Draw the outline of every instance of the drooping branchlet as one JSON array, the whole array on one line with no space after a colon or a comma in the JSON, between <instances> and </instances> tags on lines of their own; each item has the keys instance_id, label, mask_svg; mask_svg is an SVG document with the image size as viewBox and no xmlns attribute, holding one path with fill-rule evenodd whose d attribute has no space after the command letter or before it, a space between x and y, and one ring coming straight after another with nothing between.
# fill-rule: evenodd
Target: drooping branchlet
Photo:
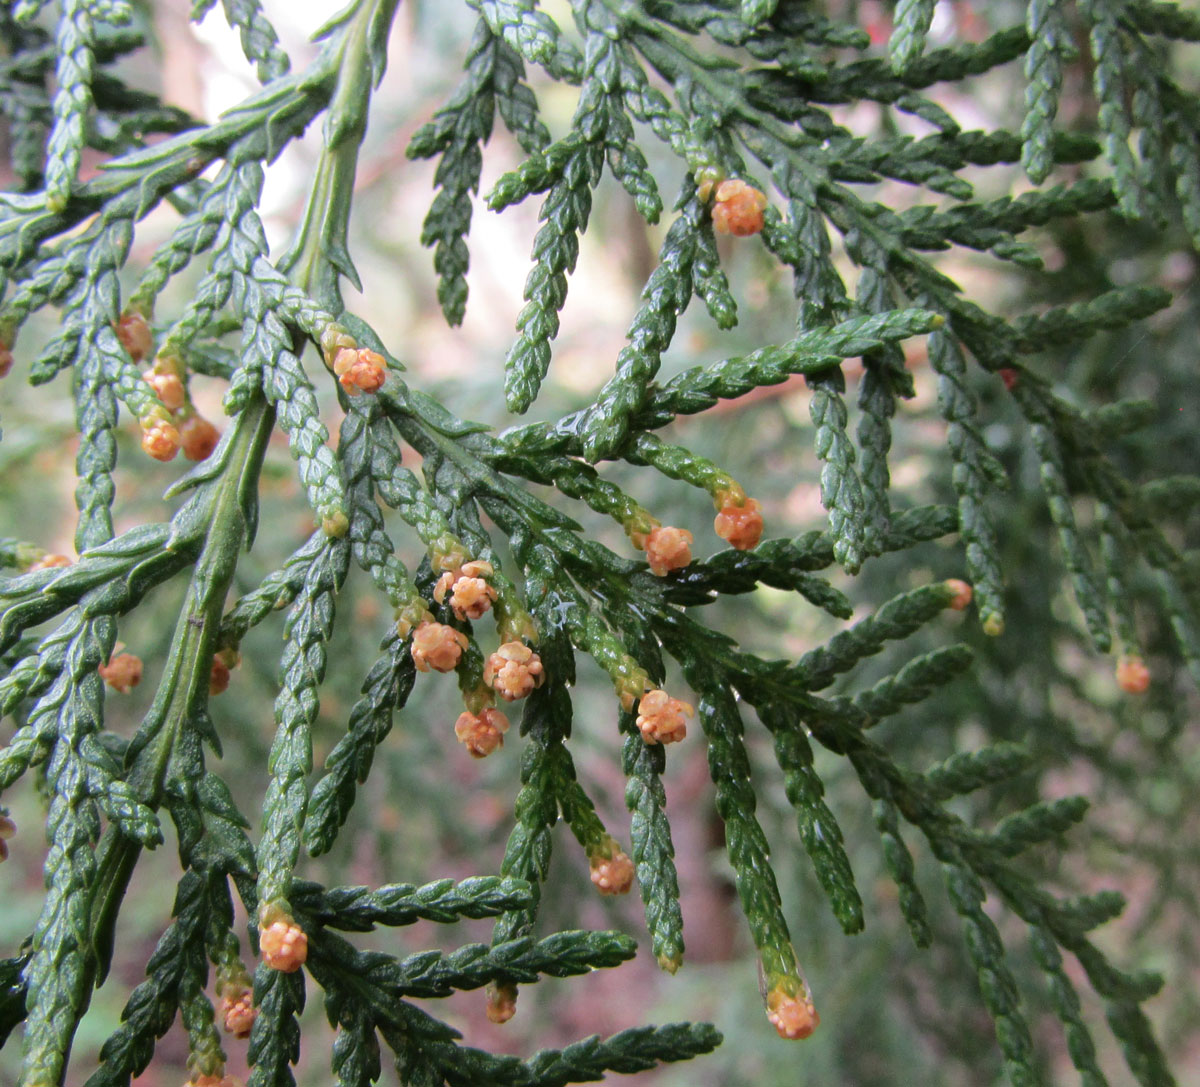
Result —
<instances>
[{"instance_id":1,"label":"drooping branchlet","mask_svg":"<svg viewBox=\"0 0 1200 1087\"><path fill-rule=\"evenodd\" d=\"M581 411L492 434L407 385L340 323L339 277L352 276L347 226L360 121L381 67L392 3L351 5L310 75L294 74L257 3L226 4L265 89L214 126L191 127L158 144L158 108L126 110L110 85L88 85L111 46L88 17L124 3L59 4L58 34L6 34L34 119L9 118L25 195L9 201L11 275L0 310L0 375L19 328L42 304L62 305L51 350L28 353L30 377L71 372L79 454L79 567L4 584L5 707L34 707L5 755L5 781L32 749L58 804L51 819L50 897L31 944L26 1062L29 1087L68 1082L71 1034L88 1002L75 980L93 951L68 922L84 914L105 947L124 886L95 900L92 869L151 840L160 799L200 833L148 988L180 1006L191 1034L214 1026L186 960L231 922L229 890L252 908L293 893L300 926L284 906L258 919L266 965L295 971L320 931L321 963L311 962L336 1019L335 1077L371 1077L379 1041L402 1036L401 1060L419 1076L466 1068L495 1083L527 1079L540 1065L564 1080L687 1057L714 1045L699 1025L635 1032L524 1062L458 1048L444 1025L419 1018L375 1035L396 1006L395 970L418 986L442 983L450 959L328 953L366 925L499 914L490 956L458 957L448 989L492 971L487 1014L511 1017L527 961L505 973L511 948L551 973L615 961L632 950L617 933L559 933L548 944L523 942L536 923L552 827L560 817L582 843L603 893L629 888L634 862L608 839L588 797L596 753L571 736L573 654L594 658L613 683L623 711L621 771L655 957L672 973L683 960L677 874L663 788L662 748L685 734L691 707L659 689L676 661L696 692L728 854L770 985L770 1021L784 1037L805 1037L818 1018L806 990L778 988L781 947L789 942L752 781L773 748L743 719L754 713L770 733L783 784L772 796L800 815L800 840L844 930L855 931L864 911L835 816L858 775L918 944L929 934L902 833L933 843L963 920L1013 1078L1028 1078L1026 1033L977 874L1033 925L1034 957L1061 1007L1081 1076L1098 1078L1058 945L1086 953L1088 974L1118 977L1088 940L1090 902L1063 905L1008 869L1003 830L949 834L940 805L955 791L995 780L1012 755L985 749L924 775L860 733L965 668L965 646L940 647L904 665L880 655L871 689L851 673L971 590L929 585L866 616L821 571L833 557L848 569L958 531L985 631L1001 633L1001 543L988 516L1023 429L1004 424L1004 464L989 455L996 387L1004 410L1044 430L1054 518L1089 626L1106 611L1121 646L1135 646L1131 616L1120 616L1124 570L1152 537L1149 557L1177 629L1196 625L1171 534L1101 461L1136 411L1116 402L1086 416L1017 358L1128 323L1166 299L1142 283L1011 322L960 295L924 253L947 244L1030 262L1020 231L1082 210L1165 202L1176 192L1187 224L1200 223L1198 172L1169 75L1139 65L1151 37L1175 37L1172 5L1101 2L1070 6L1081 25L1064 28L1058 2L1032 7L1027 45L1006 31L969 46L945 42L922 59L932 0L898 5L891 77L877 63L846 63L860 29L835 18L800 29L774 0L742 0L740 16L675 20L665 5L590 4L579 55L532 4L478 4L486 15L463 85L413 143L414 154L440 158L423 241L437 247L438 298L454 323L463 317L466 245L481 153L499 112L528 156L502 181L503 204L546 194L518 342L505 364L509 403L523 411L536 396L600 175L609 170L653 220L662 204L636 132L653 131L691 172L612 377ZM546 683L524 708L521 779L503 875L454 887L321 888L300 859L331 848L419 669L457 672L465 708L454 731L475 758L500 747L508 721L494 706ZM201 739L236 745L239 716L215 706L211 722L176 717L128 760L87 759L88 794L77 791L78 740L104 724L96 645L107 646L112 623L168 578L191 578L206 611L187 611L162 672L204 684L205 656L288 608L277 727L257 852L221 788L216 761L196 777ZM724 402L723 411L803 373L821 409L812 414L829 529L789 524L764 546L760 504L694 449L664 446L652 434ZM768 263L795 273L798 332L784 343L755 343L747 321L733 357L661 374L693 346L676 335L691 298L701 300L718 327L738 322L715 232L762 238L753 280L776 278ZM1084 134L1053 130L1063 33L1095 53L1099 124L1114 169L1012 201L977 202L958 174L963 163L1025 159L1037 187L1055 163L1087 159ZM935 331L964 348L960 374L929 340L956 506L914 507L887 473L908 450L906 343ZM319 529L256 589L238 549L253 536L253 498L273 426L283 427ZM800 661L774 661L728 641L707 602L769 586L851 623ZM258 211L264 167L333 97L327 145L289 258L274 259ZM147 452L167 461L180 446L204 471L189 473L171 525L128 529L123 462L114 476L113 398L142 423ZM1019 137L1012 126L961 134L921 92L933 68L949 84L1009 61L1025 47L1032 103ZM736 551L691 564L691 533L659 524L613 478L645 466L716 499L715 533ZM140 378L141 366L110 347L124 283L151 236L137 225L154 204L169 199L183 215L145 268L116 333L134 358L154 346L148 319L169 281L199 257L197 294L167 318L161 355ZM256 1074L287 1078L302 983L263 970ZM359 565L397 614L380 660L339 662L334 620L373 623L380 604L343 606ZM942 132L927 140L857 138L853 116L828 102L895 101ZM522 79L522 63L549 56L550 78L582 86L575 124L556 140ZM354 400L330 442L301 342L317 340L326 366ZM620 522L663 581L653 582L577 527L592 511ZM214 464L215 431L188 400L189 372L225 381L229 441ZM894 178L948 195L954 206L870 204L852 188ZM107 1049L117 1064L154 1046L156 1015L135 1004ZM1158 1069L1132 993L1116 1006L1132 1066ZM249 981L218 988L220 1022L241 1036L254 1020ZM235 1087L214 1047L193 1044L193 1087ZM459 627L492 609L501 644L483 684L485 656ZM92 135L120 155L115 171L90 181L78 174ZM0 540L3 567L20 571L57 565ZM765 170L782 197L777 214L765 195L726 171ZM857 411L847 414L840 362L862 358ZM791 454L754 442L759 469L792 471ZM1141 661L1122 661L1117 682L1136 692L1150 681ZM207 670L210 694L228 685L230 661L220 653ZM511 556L521 589L473 555ZM828 76L834 95L773 94ZM420 474L401 463L401 442L425 463ZM1092 519L1098 480L1113 510ZM340 317L378 349L380 341L358 318ZM804 512L763 479L781 512ZM23 628L65 614L57 632ZM1106 571L1089 570L1097 534ZM366 676L352 705L336 698Z\"/></svg>"}]
</instances>

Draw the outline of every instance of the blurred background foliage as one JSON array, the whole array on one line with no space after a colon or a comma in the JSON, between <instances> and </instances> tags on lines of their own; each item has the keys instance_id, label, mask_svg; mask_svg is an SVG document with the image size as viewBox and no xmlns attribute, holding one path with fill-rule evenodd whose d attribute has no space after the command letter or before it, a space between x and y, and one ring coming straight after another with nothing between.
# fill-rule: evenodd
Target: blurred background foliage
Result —
<instances>
[{"instance_id":1,"label":"blurred background foliage","mask_svg":"<svg viewBox=\"0 0 1200 1087\"><path fill-rule=\"evenodd\" d=\"M1038 468L999 378L972 371L988 443L1018 485L993 501L1007 580L1007 634L985 639L973 617L946 614L978 656L975 670L879 727L899 763L917 768L1000 739L1030 744L1036 765L1005 786L955 801L965 818L995 820L1035 800L1084 793L1094 808L1065 851L1052 844L1029 854L1051 887L1070 894L1116 887L1130 899L1128 912L1097 934L1101 948L1127 966L1164 972L1165 992L1147 1005L1183 1085L1200 1085L1200 827L1197 698L1150 606L1138 617L1154 684L1140 700L1119 692L1111 663L1085 647L1038 483ZM769 836L794 939L821 1008L822 1028L803 1045L780 1041L761 1013L754 953L738 914L701 743L677 749L665 778L680 870L688 959L678 977L662 975L646 948L621 969L523 988L518 1017L502 1028L486 1022L482 993L458 994L440 1008L471 1044L517 1053L647 1021L711 1019L726 1037L715 1056L643 1077L656 1084L979 1087L1002 1082L1000 1053L945 896L930 896L935 948L915 950L882 867L878 836L848 764L818 749L817 760L867 904L866 932L844 939L801 851L763 729L746 737L762 768L759 815ZM409 368L409 379L464 417L504 426L501 365L519 308L538 201L490 214L478 202L471 235L470 303L461 329L448 329L437 306L430 254L418 244L434 165L405 159L406 143L456 85L475 16L465 5L405 0L393 33L387 75L363 150L351 241L367 294L345 296ZM1130 282L1168 287L1176 301L1149 321L1027 360L1029 366L1082 406L1141 396L1154 404L1148 426L1113 447L1131 480L1200 464L1200 278L1181 226L1130 225L1106 213L1051 224L1030 234L1046 270L1025 272L964 249L946 254L939 267L997 312L1066 303ZM483 763L462 758L451 732L458 701L452 685L419 684L385 744L338 848L300 873L330 884L423 880L499 870L522 753L519 738ZM601 183L555 346L556 362L535 413L552 418L586 403L610 372L666 226L647 227L609 177ZM794 535L823 525L806 390L798 378L680 422L665 437L721 463L762 502L771 534ZM0 449L0 520L51 550L71 551L70 402L10 381L1 388L5 434ZM192 28L183 2L138 5L150 49L123 61L123 76L209 121L254 88L253 75L219 17ZM761 246L723 240L721 256L740 306L740 326L721 333L698 305L685 314L662 375L790 338L795 322L790 277ZM231 690L212 704L226 750L217 769L242 801L264 791L282 615L250 633ZM170 843L142 861L120 924L118 943L140 946L97 995L77 1040L70 1087L86 1078L169 914L175 863ZM892 462L894 507L954 502L934 381L919 340L907 344L917 397L899 403ZM336 632L315 738L318 765L335 742L392 617L365 576L351 574L341 606L356 618ZM572 751L607 824L627 839L612 683L581 655ZM763 587L710 605L708 621L756 652L794 658L840 626L791 595ZM591 895L586 862L562 826L538 928L613 927L641 936L640 903ZM236 593L250 590L312 531L284 443L269 453L259 542L238 569ZM146 662L147 681L124 699L110 699L110 727L129 736L149 704L184 587L172 583L122 623L121 639ZM833 575L862 613L899 591L963 572L955 538L870 561L857 579ZM1021 76L1014 65L933 93L967 127L1020 126ZM663 522L693 529L702 541L712 511L697 493L655 474L608 463L602 469ZM0 942L11 949L30 931L42 898L42 858L27 835L4 868ZM131 424L118 471L118 530L169 515L159 496L175 473L138 456ZM262 212L280 243L299 217L316 153L316 140L290 147L269 174ZM1017 4L939 2L930 41L977 40L1024 17ZM1014 949L1047 1083L1074 1082L1061 1033ZM313 52L306 39L335 6L312 0L263 3L298 66ZM834 111L857 134L929 131L921 121L869 103ZM328 1082L320 1001L310 1001L297 1080L306 1087ZM170 1087L185 1080L186 1037L175 1028L138 1087ZM1061 124L1085 126L1096 108L1083 60L1068 68ZM556 137L569 127L575 92L529 76ZM402 955L447 937L423 923L363 938ZM982 199L1027 188L1017 165L967 171ZM837 1L830 5L886 42L890 5ZM482 191L521 159L508 134L497 131L485 157ZM1174 509L1173 536L1200 569L1200 507ZM650 140L642 145L665 193L682 177L680 164ZM1200 46L1176 45L1175 69L1189 88L1200 92ZM177 219L164 207L137 234L145 254L165 238ZM17 825L40 823L39 797L29 788L8 794ZM896 667L887 652L838 682L859 688ZM893 182L867 195L897 209L916 203L917 191ZM595 514L585 528L621 552L621 529ZM192 384L202 414L219 419L220 388ZM907 660L946 638L934 625L899 650ZM0 1051L0 1083L16 1082L17 1052ZM163 302L174 309L196 284L182 275ZM487 922L464 922L459 937L488 940ZM937 882L932 859L918 852L919 880ZM567 3L549 0L542 6L567 26ZM1100 1062L1124 1083L1115 1049ZM1106 170L1100 162L1065 168L1077 176ZM228 1070L245 1071L235 1044ZM328 392L331 430L339 416Z\"/></svg>"}]
</instances>

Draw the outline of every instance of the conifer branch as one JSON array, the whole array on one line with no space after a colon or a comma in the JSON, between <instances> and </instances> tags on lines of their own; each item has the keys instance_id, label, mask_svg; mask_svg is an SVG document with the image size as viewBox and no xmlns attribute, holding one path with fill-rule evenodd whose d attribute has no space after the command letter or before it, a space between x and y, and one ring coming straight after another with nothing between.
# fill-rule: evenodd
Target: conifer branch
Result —
<instances>
[{"instance_id":1,"label":"conifer branch","mask_svg":"<svg viewBox=\"0 0 1200 1087\"><path fill-rule=\"evenodd\" d=\"M1070 849L1108 813L1045 788L1048 766L1078 756L1159 825L1166 800L1144 801L1144 782L1191 783L1179 748L1185 667L1200 683L1200 575L1187 542L1200 484L1178 467L1193 445L1131 382L1150 354L1162 389L1174 389L1173 338L1189 343L1189 317L1131 232L1120 274L1106 270L1109 212L1153 221L1173 253L1200 237L1200 112L1172 46L1200 39L1193 14L1152 0L1080 0L1076 20L1062 0L1030 0L1019 23L972 42L941 40L932 0L900 0L885 57L856 17L796 3L572 0L573 27L528 0L472 0L462 83L409 142L408 158L434 160L434 194L418 240L431 249L437 298L450 325L465 321L472 221L486 157L517 153L485 199L490 211L542 200L517 333L497 374L509 412L542 415L497 433L428 392L422 339L350 313L341 288L386 289L351 225L374 95L386 69L397 0L355 0L316 33L317 56L298 72L258 0L221 2L262 87L207 125L126 82L120 62L143 45L125 0L27 0L0 14L0 101L15 192L0 196L0 371L39 386L31 433L46 419L73 419L76 560L56 555L23 524L0 535L0 710L15 723L0 754L3 798L39 788L46 798L45 894L28 943L0 961L0 1043L24 1020L22 1087L66 1083L82 1017L125 943L126 892L169 817L178 843L174 908L87 1086L115 1087L145 1073L178 1015L195 1087L226 1077L218 1019L249 1029L250 1087L294 1084L314 984L336 1033L329 1064L338 1083L366 1087L381 1076L386 1045L405 1083L569 1084L700 1056L720 1041L705 1023L636 1028L520 1058L469 1047L448 1023L413 1003L486 987L489 1016L512 1015L517 986L582 975L633 958L636 937L566 924L551 855L555 824L567 823L605 894L639 887L652 954L672 974L684 963L684 920L667 744L703 742L739 904L763 971L768 1018L784 1038L806 1038L820 1019L800 963L822 917L793 944L786 919L793 888L776 874L767 833L783 825L844 933L863 931L875 900L858 885L868 811L898 907L918 949L943 940L955 916L1010 1081L1035 1083L1043 1060L1021 994L1040 984L1084 1083L1111 1079L1080 984L1086 978L1137 1081L1175 1082L1143 1006L1164 984L1156 974L1117 966L1092 933L1124 908L1117 891L1079 893L1033 864L1033 850ZM402 831L378 857L410 866L376 888L304 879L304 849L337 872L354 810L416 779L390 746L424 739L433 672L464 705L451 730L475 758L499 748L509 724L496 700L520 706L520 776L488 772L514 802L504 853L454 881L423 869L419 820L406 802L385 807ZM660 220L664 182L680 191L608 377L556 412L554 345L584 233L615 199L648 225ZM263 754L212 704L243 653L257 676L278 675L265 795L245 795L232 761ZM281 256L269 246L261 207L267 167L319 117L323 135L305 207ZM592 723L574 721L576 690L595 681L578 654L597 664L618 735L631 858L609 833ZM173 478L170 515L127 528L138 450L125 450L125 413L139 425L143 453L168 463L180 447L198 466ZM271 493L268 517L302 504L316 531L301 545L256 536L269 444L279 430L305 500ZM375 927L492 919L492 939L404 954L359 945ZM723 417L753 436L770 397L784 435L749 478L695 430ZM1051 613L1058 568L1038 560L1054 534L1093 649L1120 653L1113 681L1065 644L1073 623ZM963 251L1032 287L1023 306L954 281L939 253ZM143 639L155 690L131 739L113 706L139 662L117 645L118 630ZM777 271L792 276L795 332L766 343L747 282L774 298ZM806 486L770 474L796 447L809 450L827 520L798 526ZM967 79L1011 83L985 130L968 130L958 91ZM335 672L345 630L381 645L353 700ZM1019 196L975 197L998 167L1020 164L1035 188ZM196 414L197 374L224 387L224 434ZM1166 841L1145 855L1172 894L1183 851ZM153 247L143 219L166 202L179 218ZM1065 109L1078 58L1096 108ZM0 861L28 844L0 807ZM700 531L695 501L714 500L722 549ZM992 644L942 613L973 605ZM921 415L925 350L937 389L937 415ZM815 608L833 635L793 649ZM273 615L283 611L278 666L263 656ZM696 693L700 737L690 736L680 675ZM949 730L913 740L914 707ZM1145 725L1121 698L1144 692L1154 713ZM692 298L714 346L693 348ZM1044 494L1031 504L1024 464L1036 464ZM395 624L361 635L383 605ZM941 865L944 894L927 879L926 857ZM1071 272L1046 274L1058 246ZM250 924L235 932L234 892ZM265 555L252 579L243 552Z\"/></svg>"}]
</instances>

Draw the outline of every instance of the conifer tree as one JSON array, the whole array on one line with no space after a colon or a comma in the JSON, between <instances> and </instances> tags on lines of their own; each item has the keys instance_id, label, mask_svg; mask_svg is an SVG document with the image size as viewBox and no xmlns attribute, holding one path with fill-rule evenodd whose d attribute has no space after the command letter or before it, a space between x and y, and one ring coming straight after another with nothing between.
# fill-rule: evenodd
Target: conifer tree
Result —
<instances>
[{"instance_id":1,"label":"conifer tree","mask_svg":"<svg viewBox=\"0 0 1200 1087\"><path fill-rule=\"evenodd\" d=\"M1038 849L1088 829L1088 799L1053 789L1048 768L1066 763L1125 786L1181 756L1200 666L1194 443L1154 405L1077 371L1089 351L1124 351L1115 364L1186 396L1188 384L1139 346L1151 317L1186 344L1195 290L1110 274L1103 241L1088 250L1100 272L1073 282L1042 268L1044 238L1104 230L1138 254L1200 246L1200 100L1184 46L1200 40L1200 16L1157 0L1036 0L991 11L1000 28L973 39L936 30L933 0L902 0L870 25L855 4L757 0L465 0L474 27L457 87L410 139L407 159L437 163L419 243L429 249L444 321L458 326L467 312L472 218L527 202L540 208L516 330L496 330L495 365L506 421L468 419L420 383L407 345L367 324L343 288L396 289L359 278L351 233L360 151L375 119L399 0L354 0L315 32L315 60L295 65L256 0L196 0L192 17L228 20L262 88L209 124L131 84L125 62L151 47L145 10L125 0L19 0L0 11L0 96L14 188L0 198L0 372L74 419L74 556L54 554L13 520L0 540L0 784L6 804L39 796L45 831L0 808L0 853L44 858L44 897L27 933L0 953L0 1035L20 1051L20 1087L124 1087L147 1068L174 1023L186 1031L192 1087L230 1087L226 1053L245 1045L250 1087L293 1085L312 997L336 1030L324 1081L367 1087L390 1061L403 1084L565 1085L706 1056L722 1041L710 1023L647 1024L518 1057L474 1047L428 1001L475 989L494 1022L512 1017L527 986L619 966L642 947L682 983L689 961L668 797L675 752L705 749L730 877L759 964L765 1017L791 1046L833 1025L803 970L809 934L788 927L798 866L848 939L872 925L873 900L854 868L866 848L879 859L921 961L954 943L975 975L970 998L995 1027L989 1046L1014 1086L1047 1082L1046 1046L1029 1001L1059 1020L1059 1048L1083 1084L1176 1082L1145 1004L1162 989L1160 976L1110 953L1095 932L1124 908L1115 891L1063 892ZM456 882L404 850L376 887L312 880L312 858L351 854L348 829L400 737L452 731L466 760L518 746L503 853ZM607 380L563 410L542 389L556 372L555 335L603 179L617 183L661 245ZM800 378L808 421L790 431L819 465L820 523L798 524L764 502L772 461L735 476L704 437L724 405ZM676 333L689 308L720 331L739 324L738 285L725 266L747 246L790 278L794 299L786 338L681 367ZM118 926L148 852L175 850L173 899L155 920L156 943L93 1065L71 1061L80 1021L131 950ZM629 824L611 826L572 736L577 668L607 676ZM553 847L604 895L639 895L645 920L637 935L546 923ZM285 442L312 534L252 584L271 441ZM758 652L726 622L765 586L835 633L800 652ZM322 141L304 206L285 245L270 246L261 211L265 178L282 151L311 129ZM937 437L925 452L934 500L916 504L894 481L918 364L936 381ZM1026 89L1010 128L971 130L942 92L1006 70ZM934 758L886 724L934 697L985 736ZM1009 265L1033 296L1017 310L956 283L941 251L973 251ZM274 677L274 724L265 750L248 743L219 703L250 670ZM372 930L492 918L491 938L399 956L369 939ZM364 587L395 616L372 664L344 654L348 586ZM120 467L169 464L168 517L140 520L113 480ZM405 707L415 689L457 684L458 718L431 722ZM660 479L678 507L715 509L711 532L662 523ZM154 692L134 731L114 726L113 704L141 681ZM126 632L169 600L171 634L140 652ZM258 759L258 794L245 795L222 751L232 745ZM498 144L520 157L479 200L485 157ZM223 416L205 419L193 396L198 378L223 383ZM1009 163L1025 171L1020 195L976 196ZM1108 654L1114 665L1103 693L1070 662ZM1064 119L1064 90L1083 74L1094 109ZM1071 727L1072 704L1114 724L1098 741ZM353 704L321 709L333 681L354 673ZM137 245L148 215L173 212L161 244ZM320 713L338 713L337 741L313 758ZM550 92L573 103L565 129L541 109ZM782 805L792 823L782 857L769 821ZM896 207L879 197L895 181L915 195ZM1149 769L1129 752L1123 733L1147 744Z\"/></svg>"}]
</instances>

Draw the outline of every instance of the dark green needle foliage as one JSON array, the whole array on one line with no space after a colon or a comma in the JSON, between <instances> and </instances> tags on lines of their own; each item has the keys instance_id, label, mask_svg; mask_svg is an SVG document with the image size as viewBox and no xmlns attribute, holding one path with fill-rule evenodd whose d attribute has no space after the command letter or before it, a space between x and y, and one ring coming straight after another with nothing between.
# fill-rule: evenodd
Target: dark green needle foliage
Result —
<instances>
[{"instance_id":1,"label":"dark green needle foliage","mask_svg":"<svg viewBox=\"0 0 1200 1087\"><path fill-rule=\"evenodd\" d=\"M967 684L1055 602L1020 598L1007 519L1019 500L1034 506L1020 543L1073 595L1053 621L1078 628L1073 655L1119 653L1127 690L1149 652L1182 700L1200 677L1200 567L1177 520L1196 505L1200 482L1169 456L1129 461L1123 444L1154 416L1142 401L1081 396L1058 379L1059 363L1174 306L1168 290L1111 280L1015 316L958 287L935 254L954 248L1040 276L1039 231L1126 217L1200 246L1200 104L1176 43L1200 41L1200 19L1174 3L1050 0L994 8L1012 23L964 42L937 29L933 0L897 2L889 42L873 44L848 7L783 0L572 0L561 26L533 0L464 0L474 22L460 85L409 142L408 157L437 162L420 244L432 248L441 310L452 325L466 314L471 218L530 200L541 207L516 331L491 351L509 411L534 415L500 432L459 416L404 375L405 343L389 342L343 305L340 281L387 292L392 283L359 283L349 233L359 157L400 0L354 0L317 32L315 60L294 66L256 0L221 4L262 87L209 125L126 83L121 62L146 44L125 0L21 0L0 12L0 95L14 190L0 198L0 369L72 407L77 559L57 565L13 523L0 541L0 707L7 719L0 789L37 788L45 809L44 902L27 935L0 963L0 1032L22 1052L20 1087L129 1085L176 1021L187 1031L193 1079L224 1074L214 998L252 991L251 1087L287 1087L302 1048L305 1001L320 1002L335 1030L329 1082L366 1087L391 1059L405 1084L565 1085L699 1057L721 1041L707 1023L639 1027L519 1058L467 1046L429 1001L480 988L500 1016L522 986L619 966L643 943L666 971L687 967L686 921L668 806L674 741L704 746L732 881L779 1033L805 1037L815 1025L790 890L768 836L771 805L787 806L786 856L807 867L847 938L873 926L873 899L854 870L870 850L919 949L959 937L1005 1073L1015 1086L1044 1081L1030 1006L1051 1009L1083 1083L1121 1079L1098 1055L1117 1053L1145 1087L1175 1082L1143 1004L1160 991L1157 976L1111 962L1090 931L1120 912L1119 895L1062 896L1036 858L1090 819L1084 799L1038 795L1039 738L1015 691L991 742L914 761L887 722ZM415 852L379 887L328 885L308 879L309 858L340 852L399 732L421 732L404 707L429 670L457 672L464 742L477 757L497 746L497 705L519 720L507 847L465 880L439 878ZM565 415L537 412L582 241L608 176L646 224L662 223L658 253L607 381ZM793 536L770 517L760 543L749 491L771 491L770 469L737 482L698 441L710 411L802 376L804 446L827 517ZM139 862L169 837L179 848L174 904L96 1067L68 1071L77 1028L116 959L131 974L117 925ZM261 796L242 797L212 765L228 742L208 702L277 611L278 655L252 664L276 680L272 739L258 750ZM558 821L567 823L597 877L638 884L646 923L636 934L547 928L542 917ZM685 368L671 352L693 297L718 331L737 326L743 253L794 284L793 330ZM571 732L576 664L586 657L608 677L630 828L611 833ZM131 737L108 727L120 632L153 598L179 601L144 717ZM251 579L267 446L279 431L316 531L274 570ZM763 586L835 632L803 653L755 652L722 629L731 604ZM258 212L266 169L311 126L323 140L306 205L283 256L273 255ZM200 463L168 490L169 517L126 529L113 472L141 458L128 433L160 461L183 449ZM652 478L720 511L729 548L693 562L639 500ZM894 485L918 360L937 384L930 488L946 502L918 504ZM966 131L940 88L1003 71L1024 90L1010 130ZM352 583L368 585L398 620L371 663L343 658L338 635L356 622L340 603ZM493 938L401 955L361 941L376 928L494 918ZM342 731L315 766L313 741L330 672L361 675L358 701L337 706ZM976 606L960 645L943 617L963 588L926 572L931 546L974 586ZM763 222L718 240L730 179L767 194ZM226 383L220 442L198 441L191 375ZM520 162L478 197L497 113ZM1064 127L1064 90L1082 57L1093 107ZM1036 186L1016 198L976 196L1009 163ZM174 209L173 230L153 248L137 244L144 218L162 205ZM1121 782L1121 755L1074 738L1067 746ZM868 137L848 127L847 107L867 103L888 120ZM975 798L1020 779L997 817ZM542 119L538 96L549 88L571 116ZM880 595L874 570L905 571L915 575ZM597 512L618 522L631 542L594 531ZM196 284L182 306L167 287L184 273ZM337 400L337 449L319 407ZM977 706L999 704L981 678ZM28 825L4 852L38 838Z\"/></svg>"}]
</instances>

